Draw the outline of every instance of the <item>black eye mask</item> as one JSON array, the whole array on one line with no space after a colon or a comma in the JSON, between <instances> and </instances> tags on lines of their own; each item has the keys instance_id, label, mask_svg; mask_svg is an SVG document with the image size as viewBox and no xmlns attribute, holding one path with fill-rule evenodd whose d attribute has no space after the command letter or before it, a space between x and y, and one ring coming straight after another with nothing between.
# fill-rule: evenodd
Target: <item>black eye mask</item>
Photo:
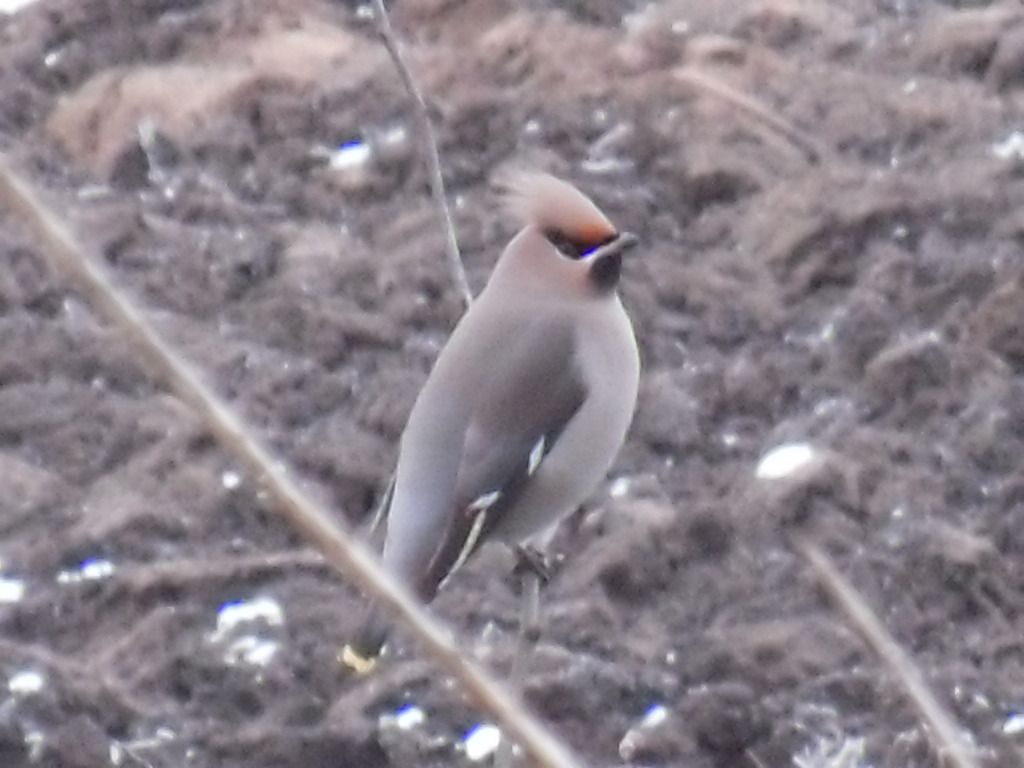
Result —
<instances>
[{"instance_id":1,"label":"black eye mask","mask_svg":"<svg viewBox=\"0 0 1024 768\"><path fill-rule=\"evenodd\" d=\"M598 248L615 240L619 236L614 233L597 242L587 242L574 240L557 230L544 230L544 236L558 251L568 258L575 260L579 260Z\"/></svg>"}]
</instances>

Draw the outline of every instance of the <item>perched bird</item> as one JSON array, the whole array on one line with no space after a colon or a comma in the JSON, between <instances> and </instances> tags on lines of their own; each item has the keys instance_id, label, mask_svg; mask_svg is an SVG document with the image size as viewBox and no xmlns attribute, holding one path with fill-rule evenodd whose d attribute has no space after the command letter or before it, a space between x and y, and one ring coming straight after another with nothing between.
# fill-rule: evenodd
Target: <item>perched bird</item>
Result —
<instances>
[{"instance_id":1,"label":"perched bird","mask_svg":"<svg viewBox=\"0 0 1024 768\"><path fill-rule=\"evenodd\" d=\"M639 355L631 323L617 295L623 253L638 242L632 234L619 233L598 207L575 187L548 174L519 174L508 181L507 208L524 225L500 256L486 286L457 325L416 400L402 437L395 481L387 513L383 567L429 603L443 582L487 539L516 545L544 533L582 502L609 470L631 423L638 391ZM372 605L363 628L345 654L354 660L375 658L387 637L387 623Z\"/></svg>"}]
</instances>

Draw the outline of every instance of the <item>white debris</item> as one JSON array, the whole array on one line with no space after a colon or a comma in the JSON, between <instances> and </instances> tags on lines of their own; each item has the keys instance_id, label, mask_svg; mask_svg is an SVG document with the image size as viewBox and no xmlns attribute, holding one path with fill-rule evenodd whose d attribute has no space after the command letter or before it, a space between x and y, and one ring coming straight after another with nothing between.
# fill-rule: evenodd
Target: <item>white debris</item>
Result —
<instances>
[{"instance_id":1,"label":"white debris","mask_svg":"<svg viewBox=\"0 0 1024 768\"><path fill-rule=\"evenodd\" d=\"M57 579L58 584L73 584L88 581L97 581L111 576L116 570L114 564L109 560L98 558L91 558L81 562L77 570L69 570L58 572Z\"/></svg>"},{"instance_id":2,"label":"white debris","mask_svg":"<svg viewBox=\"0 0 1024 768\"><path fill-rule=\"evenodd\" d=\"M842 398L824 398L815 404L813 410L814 415L820 418L829 416L835 413L844 412L848 413L852 410L850 402ZM823 328L823 336L822 340L827 340L823 337L826 331Z\"/></svg>"},{"instance_id":3,"label":"white debris","mask_svg":"<svg viewBox=\"0 0 1024 768\"><path fill-rule=\"evenodd\" d=\"M151 765L140 756L141 752L162 747L167 742L175 741L178 737L172 729L162 726L157 728L152 736L140 738L128 742L112 741L109 748L109 760L113 766L129 765L133 766L140 765ZM186 751L186 763L192 760Z\"/></svg>"},{"instance_id":4,"label":"white debris","mask_svg":"<svg viewBox=\"0 0 1024 768\"><path fill-rule=\"evenodd\" d=\"M23 738L24 743L28 750L28 764L36 764L41 762L46 744L46 737L42 732L33 730L26 732Z\"/></svg>"},{"instance_id":5,"label":"white debris","mask_svg":"<svg viewBox=\"0 0 1024 768\"><path fill-rule=\"evenodd\" d=\"M789 443L775 447L761 457L756 469L756 478L764 480L775 480L785 478L797 472L806 468L817 459L817 453L813 447L806 443Z\"/></svg>"},{"instance_id":6,"label":"white debris","mask_svg":"<svg viewBox=\"0 0 1024 768\"><path fill-rule=\"evenodd\" d=\"M649 707L639 723L639 727L648 729L658 726L667 719L669 711L664 705L658 704L654 704Z\"/></svg>"},{"instance_id":7,"label":"white debris","mask_svg":"<svg viewBox=\"0 0 1024 768\"><path fill-rule=\"evenodd\" d=\"M223 487L227 490L232 490L236 489L241 485L242 479L241 475L237 472L232 470L227 470L222 473L221 479Z\"/></svg>"},{"instance_id":8,"label":"white debris","mask_svg":"<svg viewBox=\"0 0 1024 768\"><path fill-rule=\"evenodd\" d=\"M0 578L0 604L11 604L19 602L23 599L25 592L25 584L22 580L4 576Z\"/></svg>"},{"instance_id":9,"label":"white debris","mask_svg":"<svg viewBox=\"0 0 1024 768\"><path fill-rule=\"evenodd\" d=\"M406 704L391 713L382 714L379 719L379 724L381 728L393 728L405 731L411 730L424 724L426 720L426 713L419 707L413 704Z\"/></svg>"},{"instance_id":10,"label":"white debris","mask_svg":"<svg viewBox=\"0 0 1024 768\"><path fill-rule=\"evenodd\" d=\"M646 739L645 732L650 731L661 725L668 719L669 711L663 704L652 704L637 723L630 727L620 741L618 748L620 759L630 762L634 759L638 750Z\"/></svg>"},{"instance_id":11,"label":"white debris","mask_svg":"<svg viewBox=\"0 0 1024 768\"><path fill-rule=\"evenodd\" d=\"M587 158L581 163L581 168L589 174L598 175L603 175L616 173L631 168L631 164L626 159L615 157L600 157L596 158Z\"/></svg>"},{"instance_id":12,"label":"white debris","mask_svg":"<svg viewBox=\"0 0 1024 768\"><path fill-rule=\"evenodd\" d=\"M617 477L611 484L609 491L610 495L614 498L622 498L628 495L630 491L632 483L630 478L626 477Z\"/></svg>"},{"instance_id":13,"label":"white debris","mask_svg":"<svg viewBox=\"0 0 1024 768\"><path fill-rule=\"evenodd\" d=\"M798 768L871 768L871 764L865 760L866 744L864 737L846 737L839 740L828 738L820 740L812 746L807 747L799 754L793 756L793 763Z\"/></svg>"},{"instance_id":14,"label":"white debris","mask_svg":"<svg viewBox=\"0 0 1024 768\"><path fill-rule=\"evenodd\" d=\"M326 177L332 185L344 191L357 191L365 188L372 183L374 176L375 156L374 146L368 141L363 139L357 139L333 148L326 148L317 147L312 150L312 156L326 158Z\"/></svg>"},{"instance_id":15,"label":"white debris","mask_svg":"<svg viewBox=\"0 0 1024 768\"><path fill-rule=\"evenodd\" d=\"M1005 735L1019 735L1024 734L1024 712L1016 712L1009 715L1003 724L1002 731Z\"/></svg>"},{"instance_id":16,"label":"white debris","mask_svg":"<svg viewBox=\"0 0 1024 768\"><path fill-rule=\"evenodd\" d=\"M991 152L996 158L1009 161L1009 160L1024 161L1024 132L1015 129L1005 140L996 143L991 146Z\"/></svg>"},{"instance_id":17,"label":"white debris","mask_svg":"<svg viewBox=\"0 0 1024 768\"><path fill-rule=\"evenodd\" d=\"M265 667L271 662L279 647L276 641L261 638L251 635L244 635L231 642L224 654L224 662L231 666L246 665Z\"/></svg>"},{"instance_id":18,"label":"white debris","mask_svg":"<svg viewBox=\"0 0 1024 768\"><path fill-rule=\"evenodd\" d=\"M215 643L226 639L235 629L244 624L252 622L261 621L270 626L281 626L284 622L284 616L283 609L277 601L269 597L263 596L246 601L233 601L225 603L218 609L216 628L209 636L210 641Z\"/></svg>"},{"instance_id":19,"label":"white debris","mask_svg":"<svg viewBox=\"0 0 1024 768\"><path fill-rule=\"evenodd\" d=\"M463 747L468 760L475 762L481 762L496 752L501 742L502 737L500 729L495 725L487 723L481 723L474 726L465 733L463 740Z\"/></svg>"},{"instance_id":20,"label":"white debris","mask_svg":"<svg viewBox=\"0 0 1024 768\"><path fill-rule=\"evenodd\" d=\"M22 9L34 3L36 0L0 0L0 14L5 14L12 15Z\"/></svg>"},{"instance_id":21,"label":"white debris","mask_svg":"<svg viewBox=\"0 0 1024 768\"><path fill-rule=\"evenodd\" d=\"M8 685L9 692L14 695L28 695L40 692L45 684L45 679L42 674L35 670L28 669L17 672L9 678Z\"/></svg>"},{"instance_id":22,"label":"white debris","mask_svg":"<svg viewBox=\"0 0 1024 768\"><path fill-rule=\"evenodd\" d=\"M329 155L329 166L332 170L346 172L361 170L372 159L372 151L369 144L357 140L341 145Z\"/></svg>"},{"instance_id":23,"label":"white debris","mask_svg":"<svg viewBox=\"0 0 1024 768\"><path fill-rule=\"evenodd\" d=\"M399 160L408 155L411 145L411 138L408 128L401 124L396 124L375 132L372 138L372 151L381 162L385 162ZM455 202L459 209L459 200L457 195Z\"/></svg>"}]
</instances>

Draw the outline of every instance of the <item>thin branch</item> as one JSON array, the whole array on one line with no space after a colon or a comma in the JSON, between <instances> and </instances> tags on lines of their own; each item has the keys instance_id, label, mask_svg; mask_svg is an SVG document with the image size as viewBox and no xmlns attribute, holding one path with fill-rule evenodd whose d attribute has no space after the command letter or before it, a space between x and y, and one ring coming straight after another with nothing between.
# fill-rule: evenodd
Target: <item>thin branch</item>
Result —
<instances>
[{"instance_id":1,"label":"thin branch","mask_svg":"<svg viewBox=\"0 0 1024 768\"><path fill-rule=\"evenodd\" d=\"M431 670L425 662L413 658L382 669L362 685L354 687L333 702L326 719L330 722L344 721L358 716L369 706L389 693L398 690L408 690L418 683L432 678Z\"/></svg>"},{"instance_id":2,"label":"thin branch","mask_svg":"<svg viewBox=\"0 0 1024 768\"><path fill-rule=\"evenodd\" d=\"M537 572L524 568L520 581L521 593L521 608L519 634L516 647L508 677L509 681L523 689L528 661L533 658L540 631L540 577ZM495 768L512 768L515 763L515 751L513 742L503 738L495 760Z\"/></svg>"},{"instance_id":3,"label":"thin branch","mask_svg":"<svg viewBox=\"0 0 1024 768\"><path fill-rule=\"evenodd\" d=\"M160 605L150 611L120 636L112 640L105 638L103 648L89 653L89 666L99 674L111 678L123 679L129 688L138 689L137 680L145 674L138 666L129 661L138 656L130 654L134 648L153 637L163 639L169 636L174 627L181 627L181 618L176 606L168 605ZM126 664L126 659L130 665L132 672L126 675L119 674L119 667Z\"/></svg>"},{"instance_id":4,"label":"thin branch","mask_svg":"<svg viewBox=\"0 0 1024 768\"><path fill-rule=\"evenodd\" d=\"M275 503L274 508L318 549L332 565L389 609L417 638L436 663L458 680L479 706L491 713L540 765L561 768L579 764L567 747L525 710L518 699L456 647L448 630L430 616L404 586L391 579L368 550L344 529L335 516L303 494L282 463L257 441L236 414L206 385L195 370L155 332L136 307L115 288L96 257L88 257L67 227L42 204L34 190L11 169L5 157L0 156L0 202L30 229L53 266L76 281L98 309L124 333L146 365L176 395L199 413L213 436L259 478Z\"/></svg>"},{"instance_id":5,"label":"thin branch","mask_svg":"<svg viewBox=\"0 0 1024 768\"><path fill-rule=\"evenodd\" d=\"M27 644L0 638L0 658L24 659L58 677L60 682L71 691L88 699L95 700L97 695L109 697L126 711L138 718L152 719L157 713L135 697L122 680L113 675L90 664L85 664L73 658L59 654L35 643Z\"/></svg>"},{"instance_id":6,"label":"thin branch","mask_svg":"<svg viewBox=\"0 0 1024 768\"><path fill-rule=\"evenodd\" d=\"M373 0L378 32L400 76L405 88L413 102L422 154L425 160L431 194L438 211L445 237L446 258L455 283L467 308L472 303L473 297L463 265L452 219L447 203L436 136L430 118L427 105L422 92L418 87L402 54L383 0Z\"/></svg>"},{"instance_id":7,"label":"thin branch","mask_svg":"<svg viewBox=\"0 0 1024 768\"><path fill-rule=\"evenodd\" d=\"M307 570L328 570L332 568L318 552L303 549L260 554L228 556L211 560L203 558L195 558L161 561L143 564L120 565L113 575L111 582L130 593L144 593L150 590L167 587L186 588L195 585L208 586L210 582L219 582L235 580L249 580L256 577Z\"/></svg>"},{"instance_id":8,"label":"thin branch","mask_svg":"<svg viewBox=\"0 0 1024 768\"><path fill-rule=\"evenodd\" d=\"M759 101L735 89L703 71L692 67L685 67L674 72L674 76L680 81L695 90L718 98L781 135L800 151L811 164L817 164L825 158L827 152L814 138L791 123Z\"/></svg>"},{"instance_id":9,"label":"thin branch","mask_svg":"<svg viewBox=\"0 0 1024 768\"><path fill-rule=\"evenodd\" d=\"M824 550L801 535L791 535L791 545L806 561L839 608L872 649L889 668L928 726L927 732L933 740L937 753L958 768L978 768L974 748L962 737L960 729L953 717L939 702L911 657L895 640L864 599L843 576Z\"/></svg>"}]
</instances>

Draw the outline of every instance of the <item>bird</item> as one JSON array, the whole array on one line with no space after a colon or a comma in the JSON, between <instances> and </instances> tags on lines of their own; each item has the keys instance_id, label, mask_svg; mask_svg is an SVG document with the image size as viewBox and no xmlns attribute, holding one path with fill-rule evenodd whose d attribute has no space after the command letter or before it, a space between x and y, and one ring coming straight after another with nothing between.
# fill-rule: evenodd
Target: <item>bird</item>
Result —
<instances>
[{"instance_id":1,"label":"bird","mask_svg":"<svg viewBox=\"0 0 1024 768\"><path fill-rule=\"evenodd\" d=\"M547 173L519 171L503 179L505 210L521 227L499 257L484 288L464 314L443 347L415 401L401 437L397 467L386 509L382 562L384 569L429 604L441 586L486 541L501 541L513 547L548 537L560 520L583 503L608 472L625 439L636 406L641 361L632 324L618 294L624 254L638 244L637 236L618 230L592 200L572 184ZM342 653L350 667L363 668L374 663L388 637L389 624L376 605L370 604L360 630Z\"/></svg>"}]
</instances>

